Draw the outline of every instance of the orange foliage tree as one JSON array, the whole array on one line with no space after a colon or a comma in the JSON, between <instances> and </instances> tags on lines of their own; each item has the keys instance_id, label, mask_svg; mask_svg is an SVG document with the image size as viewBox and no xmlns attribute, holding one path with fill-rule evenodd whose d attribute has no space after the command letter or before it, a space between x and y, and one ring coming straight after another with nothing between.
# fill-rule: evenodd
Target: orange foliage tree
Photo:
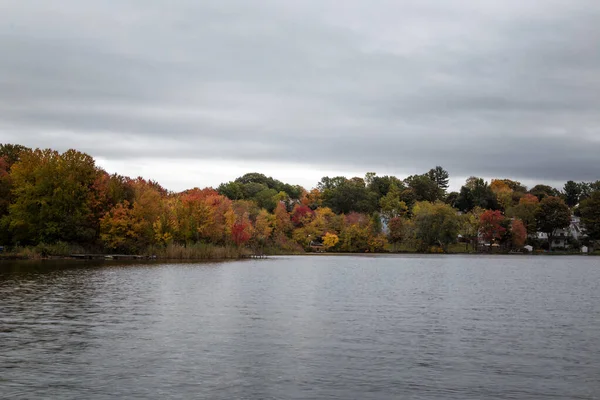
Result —
<instances>
[{"instance_id":1,"label":"orange foliage tree","mask_svg":"<svg viewBox=\"0 0 600 400\"><path fill-rule=\"evenodd\" d=\"M516 219L512 221L511 227L512 241L513 247L518 248L523 247L526 241L527 237L527 231L523 223L520 219Z\"/></svg>"}]
</instances>

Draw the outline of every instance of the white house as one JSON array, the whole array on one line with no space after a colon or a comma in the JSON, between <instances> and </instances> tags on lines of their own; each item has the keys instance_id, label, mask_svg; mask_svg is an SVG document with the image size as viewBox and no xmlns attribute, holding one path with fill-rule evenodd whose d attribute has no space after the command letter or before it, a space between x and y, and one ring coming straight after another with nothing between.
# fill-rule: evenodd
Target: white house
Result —
<instances>
[{"instance_id":1,"label":"white house","mask_svg":"<svg viewBox=\"0 0 600 400\"><path fill-rule=\"evenodd\" d=\"M571 239L580 240L586 236L585 232L581 224L580 218L572 215L571 221L568 227L564 229L559 229L555 230L552 243L551 244L551 248L569 248L568 240ZM542 232L537 232L536 238L542 240L547 240L548 238L547 234Z\"/></svg>"},{"instance_id":2,"label":"white house","mask_svg":"<svg viewBox=\"0 0 600 400\"><path fill-rule=\"evenodd\" d=\"M569 229L571 234L574 239L579 240L586 236L585 231L585 229L581 226L581 222L580 217L573 216L571 220L571 223Z\"/></svg>"}]
</instances>

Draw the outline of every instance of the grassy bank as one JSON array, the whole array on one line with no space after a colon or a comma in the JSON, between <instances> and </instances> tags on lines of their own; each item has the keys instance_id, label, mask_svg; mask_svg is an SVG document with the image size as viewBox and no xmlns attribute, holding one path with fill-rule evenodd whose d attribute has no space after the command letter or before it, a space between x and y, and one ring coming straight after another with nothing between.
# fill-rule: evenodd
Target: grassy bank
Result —
<instances>
[{"instance_id":1,"label":"grassy bank","mask_svg":"<svg viewBox=\"0 0 600 400\"><path fill-rule=\"evenodd\" d=\"M0 259L27 259L31 260L42 259L50 257L68 257L70 254L90 252L89 249L85 249L78 245L69 244L64 242L58 242L54 244L49 244L41 243L35 246L15 246L4 251L6 252L0 254Z\"/></svg>"},{"instance_id":2,"label":"grassy bank","mask_svg":"<svg viewBox=\"0 0 600 400\"><path fill-rule=\"evenodd\" d=\"M251 250L234 246L218 246L200 243L186 246L175 244L170 244L165 247L151 247L138 254L158 259L185 260L238 259L251 254ZM46 244L40 244L36 246L17 246L7 249L4 253L0 253L0 259L13 260L17 259L28 260L39 260L49 258L68 258L73 254L112 254L116 253L99 248L87 248L62 242L50 245Z\"/></svg>"},{"instance_id":3,"label":"grassy bank","mask_svg":"<svg viewBox=\"0 0 600 400\"><path fill-rule=\"evenodd\" d=\"M210 244L199 243L186 246L175 244L170 244L164 247L150 247L137 255L140 255L162 260L213 260L240 259L256 253L267 255L291 255L314 254L304 252L301 248L285 249L274 247L266 247L259 250L255 250L233 246L218 246ZM22 247L14 247L0 254L0 260L39 260L49 258L68 258L73 254L110 254L115 252L108 252L101 249L87 249L77 245L72 245L62 242L50 245L46 244L40 244L36 246ZM491 253L473 251L472 247L468 247L461 243L457 243L449 246L446 253L442 252L440 248L433 248L426 252L422 252L407 244L402 244L395 247L390 246L384 253L372 253L374 254L471 254L475 255L482 254L509 254L505 251L495 251ZM585 255L578 252L572 252L556 251L550 252L534 251L532 255ZM365 253L349 253L327 252L317 254L343 254L348 255ZM600 251L596 251L587 255L600 256Z\"/></svg>"},{"instance_id":4,"label":"grassy bank","mask_svg":"<svg viewBox=\"0 0 600 400\"><path fill-rule=\"evenodd\" d=\"M234 246L218 246L207 244L198 243L196 244L185 246L177 244L170 244L165 247L151 247L144 253L147 255L156 256L157 259L184 260L237 259L242 258L252 253L249 249L241 248Z\"/></svg>"}]
</instances>

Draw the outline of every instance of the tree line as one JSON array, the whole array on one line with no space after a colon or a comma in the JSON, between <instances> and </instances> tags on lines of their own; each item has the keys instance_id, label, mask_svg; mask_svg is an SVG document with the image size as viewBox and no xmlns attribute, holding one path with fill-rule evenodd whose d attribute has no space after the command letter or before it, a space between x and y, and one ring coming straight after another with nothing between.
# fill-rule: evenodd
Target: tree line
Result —
<instances>
[{"instance_id":1,"label":"tree line","mask_svg":"<svg viewBox=\"0 0 600 400\"><path fill-rule=\"evenodd\" d=\"M460 240L467 249L475 250L481 241L507 249L523 247L527 243L537 247L549 246L556 231L569 226L572 214L580 216L590 242L600 239L600 182L567 182L561 191L546 185L537 185L529 189L515 180L469 178L458 192L448 192L449 172L438 166L422 174L401 178L368 173L363 177L323 177L312 191L256 173L250 173L214 188L195 188L175 193L167 190L154 181L108 173L97 166L91 156L73 149L62 153L50 149L32 149L12 144L0 144L0 244L18 246L36 246L42 244L66 243L107 252L142 253L167 246L188 246L200 243L276 252L299 252L307 250L351 252L377 252L402 250L446 252ZM543 231L549 240L541 243L534 235Z\"/></svg>"}]
</instances>

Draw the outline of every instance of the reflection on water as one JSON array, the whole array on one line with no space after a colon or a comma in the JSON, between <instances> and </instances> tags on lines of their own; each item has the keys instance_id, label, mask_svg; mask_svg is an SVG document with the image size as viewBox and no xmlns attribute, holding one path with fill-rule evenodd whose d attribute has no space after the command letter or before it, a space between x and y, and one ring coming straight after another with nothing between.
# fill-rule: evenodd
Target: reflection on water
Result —
<instances>
[{"instance_id":1,"label":"reflection on water","mask_svg":"<svg viewBox=\"0 0 600 400\"><path fill-rule=\"evenodd\" d=\"M0 398L112 399L117 398L162 399L166 398L253 399L549 399L594 399L600 392L600 259L589 257L406 257L287 257L242 262L195 264L130 264L63 262L0 262Z\"/></svg>"}]
</instances>

